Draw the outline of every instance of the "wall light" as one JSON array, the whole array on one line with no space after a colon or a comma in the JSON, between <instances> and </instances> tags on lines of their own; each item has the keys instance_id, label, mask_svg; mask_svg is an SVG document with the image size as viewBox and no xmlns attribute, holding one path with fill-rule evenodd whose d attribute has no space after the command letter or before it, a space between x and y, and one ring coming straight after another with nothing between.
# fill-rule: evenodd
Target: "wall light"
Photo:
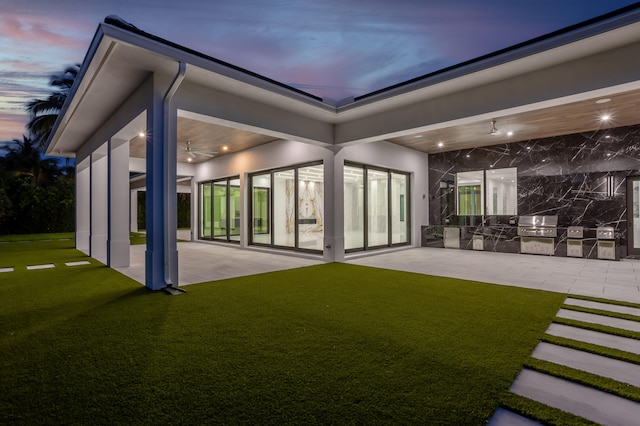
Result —
<instances>
[{"instance_id":1,"label":"wall light","mask_svg":"<svg viewBox=\"0 0 640 426\"><path fill-rule=\"evenodd\" d=\"M496 121L495 119L491 121L492 126L489 134L491 135L495 135L499 133L499 131L496 126Z\"/></svg>"},{"instance_id":2,"label":"wall light","mask_svg":"<svg viewBox=\"0 0 640 426\"><path fill-rule=\"evenodd\" d=\"M606 177L606 191L607 197L614 197L615 195L615 181L614 176L610 175Z\"/></svg>"}]
</instances>

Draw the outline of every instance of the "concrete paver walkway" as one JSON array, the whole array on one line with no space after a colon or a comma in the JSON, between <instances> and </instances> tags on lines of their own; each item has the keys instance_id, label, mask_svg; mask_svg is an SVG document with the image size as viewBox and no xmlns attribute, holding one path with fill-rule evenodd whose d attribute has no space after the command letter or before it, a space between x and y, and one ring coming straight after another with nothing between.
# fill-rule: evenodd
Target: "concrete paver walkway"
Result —
<instances>
[{"instance_id":1,"label":"concrete paver walkway","mask_svg":"<svg viewBox=\"0 0 640 426\"><path fill-rule=\"evenodd\" d=\"M520 373L510 388L513 393L604 425L626 425L637 424L640 417L640 403L635 401L548 374L525 368ZM640 392L640 365L546 342L539 342L531 357L617 381L636 387ZM628 338L560 324L552 323L546 332L547 334L633 353L640 354L640 340ZM579 312L560 308L557 318L569 318L594 324L604 325L636 331L640 321L624 320L603 315ZM636 314L638 308L621 306L611 303L584 301L572 298L568 298L565 304L571 306L580 306L612 313L629 313ZM512 425L511 421L503 415L494 415L488 423L492 426Z\"/></svg>"},{"instance_id":2,"label":"concrete paver walkway","mask_svg":"<svg viewBox=\"0 0 640 426\"><path fill-rule=\"evenodd\" d=\"M541 342L535 349L531 357L565 366L622 382L630 384L636 387L640 387L640 366L627 362L578 350L549 343Z\"/></svg>"},{"instance_id":3,"label":"concrete paver walkway","mask_svg":"<svg viewBox=\"0 0 640 426\"><path fill-rule=\"evenodd\" d=\"M627 426L636 424L640 418L640 403L572 382L532 370L524 369L510 388L513 393L523 396L601 424L612 426Z\"/></svg>"}]
</instances>

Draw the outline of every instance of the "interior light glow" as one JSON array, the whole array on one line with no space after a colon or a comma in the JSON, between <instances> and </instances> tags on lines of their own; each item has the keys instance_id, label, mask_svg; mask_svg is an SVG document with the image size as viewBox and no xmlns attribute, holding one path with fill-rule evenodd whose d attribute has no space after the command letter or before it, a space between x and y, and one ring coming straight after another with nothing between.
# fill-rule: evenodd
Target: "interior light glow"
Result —
<instances>
[{"instance_id":1,"label":"interior light glow","mask_svg":"<svg viewBox=\"0 0 640 426\"><path fill-rule=\"evenodd\" d=\"M141 132L138 133L138 136L142 138L146 136L146 133L141 131Z\"/></svg>"},{"instance_id":2,"label":"interior light glow","mask_svg":"<svg viewBox=\"0 0 640 426\"><path fill-rule=\"evenodd\" d=\"M513 131L508 131L507 134L508 136L512 136L513 135Z\"/></svg>"},{"instance_id":3,"label":"interior light glow","mask_svg":"<svg viewBox=\"0 0 640 426\"><path fill-rule=\"evenodd\" d=\"M598 104L601 104L606 103L611 101L611 98L601 98L603 99L599 99L595 102Z\"/></svg>"},{"instance_id":4,"label":"interior light glow","mask_svg":"<svg viewBox=\"0 0 640 426\"><path fill-rule=\"evenodd\" d=\"M604 122L608 122L611 118L611 115L609 114L603 114L600 116L600 120Z\"/></svg>"},{"instance_id":5,"label":"interior light glow","mask_svg":"<svg viewBox=\"0 0 640 426\"><path fill-rule=\"evenodd\" d=\"M438 142L437 146L439 147L443 147L444 146L443 142Z\"/></svg>"},{"instance_id":6,"label":"interior light glow","mask_svg":"<svg viewBox=\"0 0 640 426\"><path fill-rule=\"evenodd\" d=\"M226 152L227 150L228 152L228 146L224 145L222 148L222 150Z\"/></svg>"}]
</instances>

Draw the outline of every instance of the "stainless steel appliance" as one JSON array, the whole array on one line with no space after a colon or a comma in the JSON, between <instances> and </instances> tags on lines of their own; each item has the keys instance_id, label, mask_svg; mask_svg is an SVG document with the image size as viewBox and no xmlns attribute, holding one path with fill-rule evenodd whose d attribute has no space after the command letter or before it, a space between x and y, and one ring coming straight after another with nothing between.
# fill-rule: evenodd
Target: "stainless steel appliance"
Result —
<instances>
[{"instance_id":1,"label":"stainless steel appliance","mask_svg":"<svg viewBox=\"0 0 640 426\"><path fill-rule=\"evenodd\" d=\"M558 216L531 215L533 216L520 216L518 222L518 236L524 236L548 237L555 238L557 235L557 230Z\"/></svg>"},{"instance_id":2,"label":"stainless steel appliance","mask_svg":"<svg viewBox=\"0 0 640 426\"><path fill-rule=\"evenodd\" d=\"M567 229L567 257L583 257L583 244L584 228L581 226L569 226Z\"/></svg>"},{"instance_id":3,"label":"stainless steel appliance","mask_svg":"<svg viewBox=\"0 0 640 426\"><path fill-rule=\"evenodd\" d=\"M445 248L449 248L460 249L460 228L454 227L445 227L443 232L444 246Z\"/></svg>"},{"instance_id":4,"label":"stainless steel appliance","mask_svg":"<svg viewBox=\"0 0 640 426\"><path fill-rule=\"evenodd\" d=\"M598 259L615 260L617 259L616 253L615 238L615 228L608 226L601 226L596 229L597 247L597 255Z\"/></svg>"},{"instance_id":5,"label":"stainless steel appliance","mask_svg":"<svg viewBox=\"0 0 640 426\"><path fill-rule=\"evenodd\" d=\"M520 216L518 222L518 234L520 237L520 252L523 253L535 254L554 255L555 251L555 238L557 235L557 229L558 217L549 215L529 215L527 216Z\"/></svg>"}]
</instances>

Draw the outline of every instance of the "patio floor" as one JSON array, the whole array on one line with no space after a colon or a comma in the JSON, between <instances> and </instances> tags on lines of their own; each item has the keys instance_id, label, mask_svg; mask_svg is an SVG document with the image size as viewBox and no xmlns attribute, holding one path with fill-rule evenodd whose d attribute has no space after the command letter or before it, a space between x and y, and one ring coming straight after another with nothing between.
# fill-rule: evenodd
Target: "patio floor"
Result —
<instances>
[{"instance_id":1,"label":"patio floor","mask_svg":"<svg viewBox=\"0 0 640 426\"><path fill-rule=\"evenodd\" d=\"M640 260L629 260L613 261L546 256L432 248L411 248L402 250L380 252L370 256L349 258L345 263L457 278L579 295L591 296L640 303ZM244 249L231 245L223 245L194 242L178 242L180 285L185 285L325 263L321 258L308 258L260 250ZM131 267L117 268L120 272L140 282L144 282L144 245L131 246Z\"/></svg>"}]
</instances>

